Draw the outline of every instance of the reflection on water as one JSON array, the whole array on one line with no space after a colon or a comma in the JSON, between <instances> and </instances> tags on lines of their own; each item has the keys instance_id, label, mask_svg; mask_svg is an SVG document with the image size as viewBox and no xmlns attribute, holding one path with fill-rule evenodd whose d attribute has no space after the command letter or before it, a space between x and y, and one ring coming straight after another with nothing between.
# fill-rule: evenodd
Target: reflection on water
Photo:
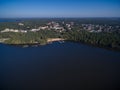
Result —
<instances>
[{"instance_id":1,"label":"reflection on water","mask_svg":"<svg viewBox=\"0 0 120 90\"><path fill-rule=\"evenodd\" d=\"M21 48L21 47L5 45L0 43L0 85L1 89L11 88L18 89L30 89L30 88L34 90L36 88L62 88L60 89L67 88L98 88L96 89L103 88L108 88L110 89L115 88L113 89L120 87L119 85L120 81L120 53L118 52L109 51L104 49L97 48L81 44L69 42L62 43L56 42L52 43L54 44L44 45L46 46L33 47Z\"/></svg>"}]
</instances>

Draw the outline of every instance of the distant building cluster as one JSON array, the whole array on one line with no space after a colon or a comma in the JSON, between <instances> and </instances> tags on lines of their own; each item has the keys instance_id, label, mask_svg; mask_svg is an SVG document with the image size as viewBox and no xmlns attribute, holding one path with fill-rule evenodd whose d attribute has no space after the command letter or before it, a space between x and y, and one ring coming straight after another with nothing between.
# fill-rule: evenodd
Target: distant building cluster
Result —
<instances>
[{"instance_id":1,"label":"distant building cluster","mask_svg":"<svg viewBox=\"0 0 120 90\"><path fill-rule=\"evenodd\" d=\"M33 28L29 30L24 30L12 29L6 28L6 29L1 31L1 33L8 32L19 32L23 33L32 32L37 32L41 30L55 30L57 32L61 32L59 33L64 32L67 30L71 30L76 28L76 24L78 28L77 29L78 31L85 30L92 33L108 32L113 32L117 30L120 31L120 26L105 25L101 25L97 24L98 25L94 24L80 24L73 22L65 23L64 21L60 23L54 21L50 21L52 22L47 23L43 26L40 26L36 28ZM25 26L23 23L18 23L19 26ZM29 28L28 27L28 26L25 27Z\"/></svg>"},{"instance_id":2,"label":"distant building cluster","mask_svg":"<svg viewBox=\"0 0 120 90\"><path fill-rule=\"evenodd\" d=\"M35 29L31 29L30 31L32 32L36 32L42 30L55 30L61 32L65 30L62 26L59 25L59 23L53 22L53 21L48 23L44 26L39 26L39 27Z\"/></svg>"},{"instance_id":3,"label":"distant building cluster","mask_svg":"<svg viewBox=\"0 0 120 90\"><path fill-rule=\"evenodd\" d=\"M120 26L116 26L108 25L100 25L96 24L98 25L90 24L81 24L80 27L81 30L86 30L90 32L113 32L117 30L118 31L120 31Z\"/></svg>"},{"instance_id":4,"label":"distant building cluster","mask_svg":"<svg viewBox=\"0 0 120 90\"><path fill-rule=\"evenodd\" d=\"M6 28L5 30L1 31L1 33L8 32L16 32L27 33L27 31L26 30L22 30L12 29Z\"/></svg>"}]
</instances>

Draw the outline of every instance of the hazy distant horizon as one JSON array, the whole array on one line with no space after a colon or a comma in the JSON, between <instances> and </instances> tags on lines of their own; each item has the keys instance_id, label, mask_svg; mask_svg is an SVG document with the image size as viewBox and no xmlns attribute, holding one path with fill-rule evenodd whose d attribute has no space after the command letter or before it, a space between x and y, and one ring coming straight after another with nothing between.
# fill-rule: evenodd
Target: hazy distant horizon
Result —
<instances>
[{"instance_id":1,"label":"hazy distant horizon","mask_svg":"<svg viewBox=\"0 0 120 90\"><path fill-rule=\"evenodd\" d=\"M0 0L0 18L86 18L103 17L107 18L112 17L120 17L120 0Z\"/></svg>"},{"instance_id":2,"label":"hazy distant horizon","mask_svg":"<svg viewBox=\"0 0 120 90\"><path fill-rule=\"evenodd\" d=\"M1 18L0 16L0 19L58 19L56 18L60 19L58 18L63 19L65 18L68 19L66 18L71 19L78 19L76 18L80 19L91 18L99 18L97 19L102 18L107 18L105 19L110 18L120 18L120 17L3 17Z\"/></svg>"}]
</instances>

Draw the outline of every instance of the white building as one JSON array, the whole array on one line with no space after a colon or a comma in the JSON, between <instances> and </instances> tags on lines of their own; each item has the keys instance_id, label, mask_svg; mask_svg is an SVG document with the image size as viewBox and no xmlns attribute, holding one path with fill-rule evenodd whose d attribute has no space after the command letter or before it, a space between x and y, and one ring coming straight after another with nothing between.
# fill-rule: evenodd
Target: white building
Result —
<instances>
[{"instance_id":1,"label":"white building","mask_svg":"<svg viewBox=\"0 0 120 90\"><path fill-rule=\"evenodd\" d=\"M33 29L29 31L35 32L41 30L39 29Z\"/></svg>"},{"instance_id":2,"label":"white building","mask_svg":"<svg viewBox=\"0 0 120 90\"><path fill-rule=\"evenodd\" d=\"M21 33L27 33L27 30L20 30Z\"/></svg>"},{"instance_id":3,"label":"white building","mask_svg":"<svg viewBox=\"0 0 120 90\"><path fill-rule=\"evenodd\" d=\"M41 26L38 28L43 30L48 29L48 26Z\"/></svg>"},{"instance_id":4,"label":"white building","mask_svg":"<svg viewBox=\"0 0 120 90\"><path fill-rule=\"evenodd\" d=\"M26 30L22 30L12 29L6 28L5 30L1 31L1 33L8 32L18 32L27 33L27 31Z\"/></svg>"},{"instance_id":5,"label":"white building","mask_svg":"<svg viewBox=\"0 0 120 90\"><path fill-rule=\"evenodd\" d=\"M22 23L18 23L18 25L23 26L25 25Z\"/></svg>"}]
</instances>

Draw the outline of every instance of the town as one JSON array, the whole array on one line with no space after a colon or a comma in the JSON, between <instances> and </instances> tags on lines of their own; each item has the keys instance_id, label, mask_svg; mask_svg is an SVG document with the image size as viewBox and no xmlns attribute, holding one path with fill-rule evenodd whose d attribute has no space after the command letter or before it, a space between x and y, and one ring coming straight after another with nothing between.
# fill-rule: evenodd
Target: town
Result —
<instances>
[{"instance_id":1,"label":"town","mask_svg":"<svg viewBox=\"0 0 120 90\"><path fill-rule=\"evenodd\" d=\"M61 32L59 33L65 32L67 31L76 29L78 31L84 30L92 33L108 32L116 32L116 31L120 33L120 26L118 25L110 25L104 24L106 25L101 24L103 25L97 24L81 24L74 22L65 23L64 21L63 21L59 23L54 21L50 21L52 22L46 23L46 24L35 28L31 28L32 29L28 30L29 29L29 27L30 26L25 26L25 24L20 22L19 21L18 26L24 27L23 26L27 28L28 28L28 29L27 30L23 30L19 29L6 28L3 30L1 30L1 33L10 32L18 32L22 33L33 32L37 32L41 30L53 30L57 32Z\"/></svg>"}]
</instances>

